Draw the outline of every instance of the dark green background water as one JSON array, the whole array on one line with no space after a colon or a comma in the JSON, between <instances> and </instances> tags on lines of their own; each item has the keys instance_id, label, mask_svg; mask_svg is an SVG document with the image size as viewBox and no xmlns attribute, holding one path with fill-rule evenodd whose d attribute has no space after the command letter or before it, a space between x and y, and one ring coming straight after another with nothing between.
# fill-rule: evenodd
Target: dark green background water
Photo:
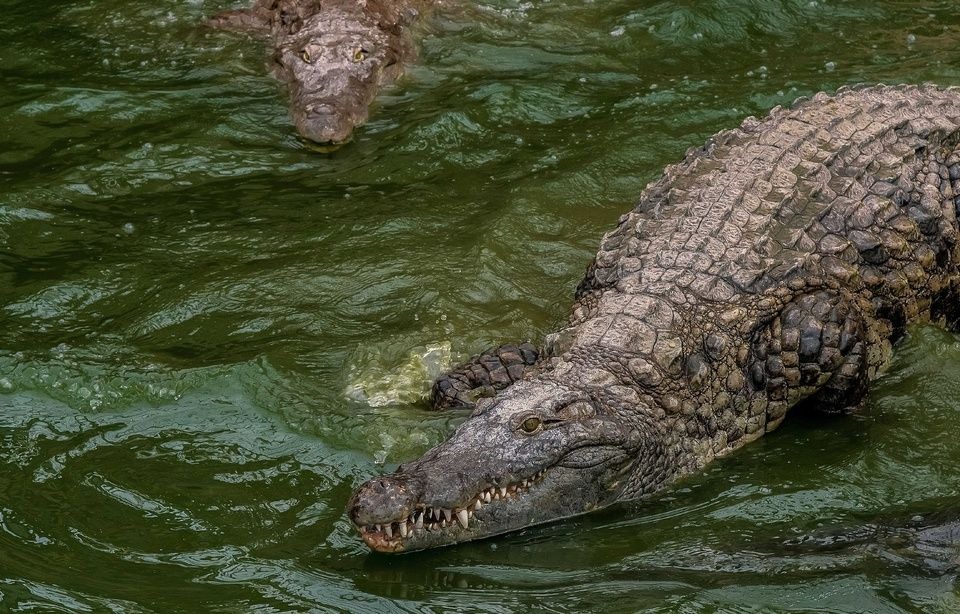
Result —
<instances>
[{"instance_id":1,"label":"dark green background water","mask_svg":"<svg viewBox=\"0 0 960 614\"><path fill-rule=\"evenodd\" d=\"M959 611L955 550L924 556L908 540L853 539L864 526L900 526L932 517L960 518L960 338L931 328L915 329L858 418L798 419L658 499L462 547L397 558L371 557L344 518L345 501L358 483L441 440L461 416L428 414L414 404L430 372L443 362L506 339L540 339L565 318L574 287L603 234L661 168L715 131L803 95L853 82L960 82L960 18L954 1L554 0L449 4L426 28L421 59L400 86L381 97L372 122L345 148L327 156L307 151L293 136L282 93L266 74L261 44L197 29L200 18L232 4L224 0L7 0L0 22L0 611L247 612L328 611L660 611ZM822 535L849 536L827 547Z\"/></svg>"}]
</instances>

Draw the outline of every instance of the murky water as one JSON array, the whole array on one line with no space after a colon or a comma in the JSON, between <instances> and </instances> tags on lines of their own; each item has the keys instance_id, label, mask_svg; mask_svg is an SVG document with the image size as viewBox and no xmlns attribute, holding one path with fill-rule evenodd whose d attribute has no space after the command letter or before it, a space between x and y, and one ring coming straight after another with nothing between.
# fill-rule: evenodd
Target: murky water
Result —
<instances>
[{"instance_id":1,"label":"murky water","mask_svg":"<svg viewBox=\"0 0 960 614\"><path fill-rule=\"evenodd\" d=\"M461 415L432 415L415 404L428 376L449 361L505 340L539 339L565 318L573 290L602 235L660 169L717 130L797 97L848 83L923 81L960 85L960 21L953 1L717 0L676 2L575 0L450 2L425 27L422 62L380 100L373 120L350 145L328 156L307 151L293 136L281 92L265 73L260 43L202 31L195 24L228 1L88 0L54 3L9 0L0 20L0 611L126 612L451 611L807 611L866 612L959 611L956 541L924 542L923 528L960 520L960 338L932 328L914 329L860 417L802 417L656 499L479 543L397 558L371 557L344 519L345 500L358 483L441 440Z\"/></svg>"}]
</instances>

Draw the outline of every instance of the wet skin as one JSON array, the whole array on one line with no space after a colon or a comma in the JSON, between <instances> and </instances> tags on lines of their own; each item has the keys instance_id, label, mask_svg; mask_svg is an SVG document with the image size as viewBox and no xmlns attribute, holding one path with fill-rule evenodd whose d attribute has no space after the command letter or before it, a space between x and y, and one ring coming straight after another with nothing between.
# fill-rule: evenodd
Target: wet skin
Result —
<instances>
[{"instance_id":1,"label":"wet skin","mask_svg":"<svg viewBox=\"0 0 960 614\"><path fill-rule=\"evenodd\" d=\"M210 27L268 34L272 48L272 71L276 78L288 86L290 95L290 114L299 135L309 143L324 146L340 145L350 140L354 130L368 119L369 109L379 92L402 75L404 64L415 56L415 47L406 28L419 16L419 8L410 3L345 1L325 3L321 6L311 2L262 0L249 9L223 13L207 21Z\"/></svg>"},{"instance_id":2,"label":"wet skin","mask_svg":"<svg viewBox=\"0 0 960 614\"><path fill-rule=\"evenodd\" d=\"M289 85L291 100L291 114L298 133L304 138L315 143L341 144L349 140L355 128L367 120L370 106L383 86L394 81L402 72L401 55L391 43L389 36L377 28L367 27L352 14L331 14L327 12L312 16L295 35L286 38L275 51L275 75Z\"/></svg>"},{"instance_id":3,"label":"wet skin","mask_svg":"<svg viewBox=\"0 0 960 614\"><path fill-rule=\"evenodd\" d=\"M542 354L529 366L519 346L502 346L454 370L436 383L433 398L438 407L475 407L474 412L447 441L421 457L359 487L348 510L364 541L376 551L402 552L480 538L585 512L622 500L643 498L777 428L793 406L804 403L832 413L856 408L910 322L933 322L957 330L960 317L960 88L880 86L845 90L832 97L821 94L790 109L775 108L766 119L747 118L739 128L719 133L647 187L636 206L605 237L579 288L566 328L548 336Z\"/></svg>"}]
</instances>

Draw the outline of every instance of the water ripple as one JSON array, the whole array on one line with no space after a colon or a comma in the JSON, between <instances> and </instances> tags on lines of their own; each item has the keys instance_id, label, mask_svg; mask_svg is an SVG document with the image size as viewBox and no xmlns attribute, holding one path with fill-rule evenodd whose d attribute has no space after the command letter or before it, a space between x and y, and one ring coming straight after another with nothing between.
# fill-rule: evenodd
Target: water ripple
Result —
<instances>
[{"instance_id":1,"label":"water ripple","mask_svg":"<svg viewBox=\"0 0 960 614\"><path fill-rule=\"evenodd\" d=\"M960 85L956 3L712 0L699 3L485 0L473 6L444 6L424 25L421 60L377 102L371 122L337 152L317 155L295 138L282 91L264 69L268 58L261 41L197 28L203 16L243 3L221 0L34 3L18 0L5 7L0 50L5 78L0 107L0 494L0 610L85 612L516 611L956 611L956 572L949 546L921 531L946 534L959 498L960 346L956 337L926 326L911 330L860 416L830 419L797 416L776 432L656 498L474 544L388 560L368 555L343 512L353 487L440 442L465 414L425 412L419 401L436 369L499 342L540 339L565 319L573 291L601 236L663 167L716 131L803 95L856 82L929 80Z\"/></svg>"}]
</instances>

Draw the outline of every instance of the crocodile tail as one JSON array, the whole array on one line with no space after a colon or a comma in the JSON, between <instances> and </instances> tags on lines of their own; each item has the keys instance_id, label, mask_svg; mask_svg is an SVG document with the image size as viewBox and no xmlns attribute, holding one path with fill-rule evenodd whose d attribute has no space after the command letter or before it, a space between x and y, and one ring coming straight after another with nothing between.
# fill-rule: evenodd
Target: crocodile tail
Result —
<instances>
[{"instance_id":1,"label":"crocodile tail","mask_svg":"<svg viewBox=\"0 0 960 614\"><path fill-rule=\"evenodd\" d=\"M432 409L443 409L457 407L474 408L476 401L480 398L493 396L496 392L505 388L522 378L524 373L535 363L539 355L537 348L528 342L520 344L506 344L490 349L443 375L433 385L430 402Z\"/></svg>"}]
</instances>

